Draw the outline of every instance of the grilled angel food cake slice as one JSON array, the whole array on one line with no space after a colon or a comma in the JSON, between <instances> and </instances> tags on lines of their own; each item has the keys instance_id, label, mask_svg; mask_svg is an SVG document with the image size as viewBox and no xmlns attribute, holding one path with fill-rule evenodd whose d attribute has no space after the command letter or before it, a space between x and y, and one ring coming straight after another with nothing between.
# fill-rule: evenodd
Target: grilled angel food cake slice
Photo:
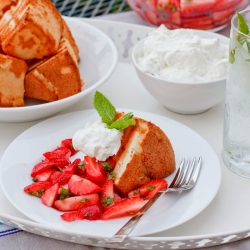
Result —
<instances>
[{"instance_id":1,"label":"grilled angel food cake slice","mask_svg":"<svg viewBox=\"0 0 250 250\"><path fill-rule=\"evenodd\" d=\"M151 179L165 178L175 170L175 155L170 141L164 132L159 127L152 123L139 118L133 117L136 121L136 125L125 129L120 148L117 154L112 158L116 163L114 171L116 175L114 183L120 194L126 196L128 192L141 186Z\"/></svg>"}]
</instances>

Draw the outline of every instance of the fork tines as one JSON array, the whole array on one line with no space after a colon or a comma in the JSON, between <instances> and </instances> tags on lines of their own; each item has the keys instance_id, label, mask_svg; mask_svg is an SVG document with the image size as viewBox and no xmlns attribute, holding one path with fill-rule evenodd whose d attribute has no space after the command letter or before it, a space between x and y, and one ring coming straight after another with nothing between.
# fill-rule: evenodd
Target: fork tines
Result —
<instances>
[{"instance_id":1,"label":"fork tines","mask_svg":"<svg viewBox=\"0 0 250 250\"><path fill-rule=\"evenodd\" d=\"M173 183L175 183L175 188L177 188L186 185L194 185L195 181L196 182L198 175L201 162L201 157L199 157L197 165L196 162L196 158L194 158L191 162L191 159L188 159L187 162L184 158L182 161L179 168L179 174L177 180ZM196 169L195 167L196 165Z\"/></svg>"}]
</instances>

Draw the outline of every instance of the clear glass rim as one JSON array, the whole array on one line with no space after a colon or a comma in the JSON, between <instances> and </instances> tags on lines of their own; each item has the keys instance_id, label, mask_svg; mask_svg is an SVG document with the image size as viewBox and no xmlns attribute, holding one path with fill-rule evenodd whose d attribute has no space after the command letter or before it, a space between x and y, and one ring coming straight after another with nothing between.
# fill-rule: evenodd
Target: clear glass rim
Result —
<instances>
[{"instance_id":1,"label":"clear glass rim","mask_svg":"<svg viewBox=\"0 0 250 250\"><path fill-rule=\"evenodd\" d=\"M234 22L237 17L237 14L236 12L232 18L231 22L231 26L236 32L241 34L245 36L250 38L250 35L247 35L238 30L238 29L239 28L235 27ZM250 12L250 9L246 9L244 10L238 12L238 13L243 14L247 12ZM250 30L250 27L249 28Z\"/></svg>"}]
</instances>

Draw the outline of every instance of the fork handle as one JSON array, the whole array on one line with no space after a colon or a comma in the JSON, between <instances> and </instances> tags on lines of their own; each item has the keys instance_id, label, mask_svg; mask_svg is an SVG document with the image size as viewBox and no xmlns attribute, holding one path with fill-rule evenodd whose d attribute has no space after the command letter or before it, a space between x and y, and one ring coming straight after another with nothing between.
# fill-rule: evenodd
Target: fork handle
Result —
<instances>
[{"instance_id":1,"label":"fork handle","mask_svg":"<svg viewBox=\"0 0 250 250\"><path fill-rule=\"evenodd\" d=\"M154 203L161 195L165 194L166 191L162 192L159 192L154 195L139 211L139 212L135 215L119 230L112 238L108 239L107 243L119 243L123 241L129 234L134 228L138 222L145 213Z\"/></svg>"}]
</instances>

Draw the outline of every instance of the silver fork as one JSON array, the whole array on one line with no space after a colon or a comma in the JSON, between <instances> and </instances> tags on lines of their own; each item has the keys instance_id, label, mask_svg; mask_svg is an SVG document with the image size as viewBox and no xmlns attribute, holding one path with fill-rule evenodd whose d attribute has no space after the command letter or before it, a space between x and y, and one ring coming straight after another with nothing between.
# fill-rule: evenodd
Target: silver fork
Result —
<instances>
[{"instance_id":1,"label":"silver fork","mask_svg":"<svg viewBox=\"0 0 250 250\"><path fill-rule=\"evenodd\" d=\"M166 193L169 192L184 191L193 188L198 178L201 166L202 160L200 156L197 162L195 157L192 161L183 159L180 164L180 166L173 180L168 188L160 191L153 196L137 213L111 238L107 240L107 243L120 243L124 241L124 240L134 228L138 222L141 218L146 212L154 203L157 199Z\"/></svg>"}]
</instances>

